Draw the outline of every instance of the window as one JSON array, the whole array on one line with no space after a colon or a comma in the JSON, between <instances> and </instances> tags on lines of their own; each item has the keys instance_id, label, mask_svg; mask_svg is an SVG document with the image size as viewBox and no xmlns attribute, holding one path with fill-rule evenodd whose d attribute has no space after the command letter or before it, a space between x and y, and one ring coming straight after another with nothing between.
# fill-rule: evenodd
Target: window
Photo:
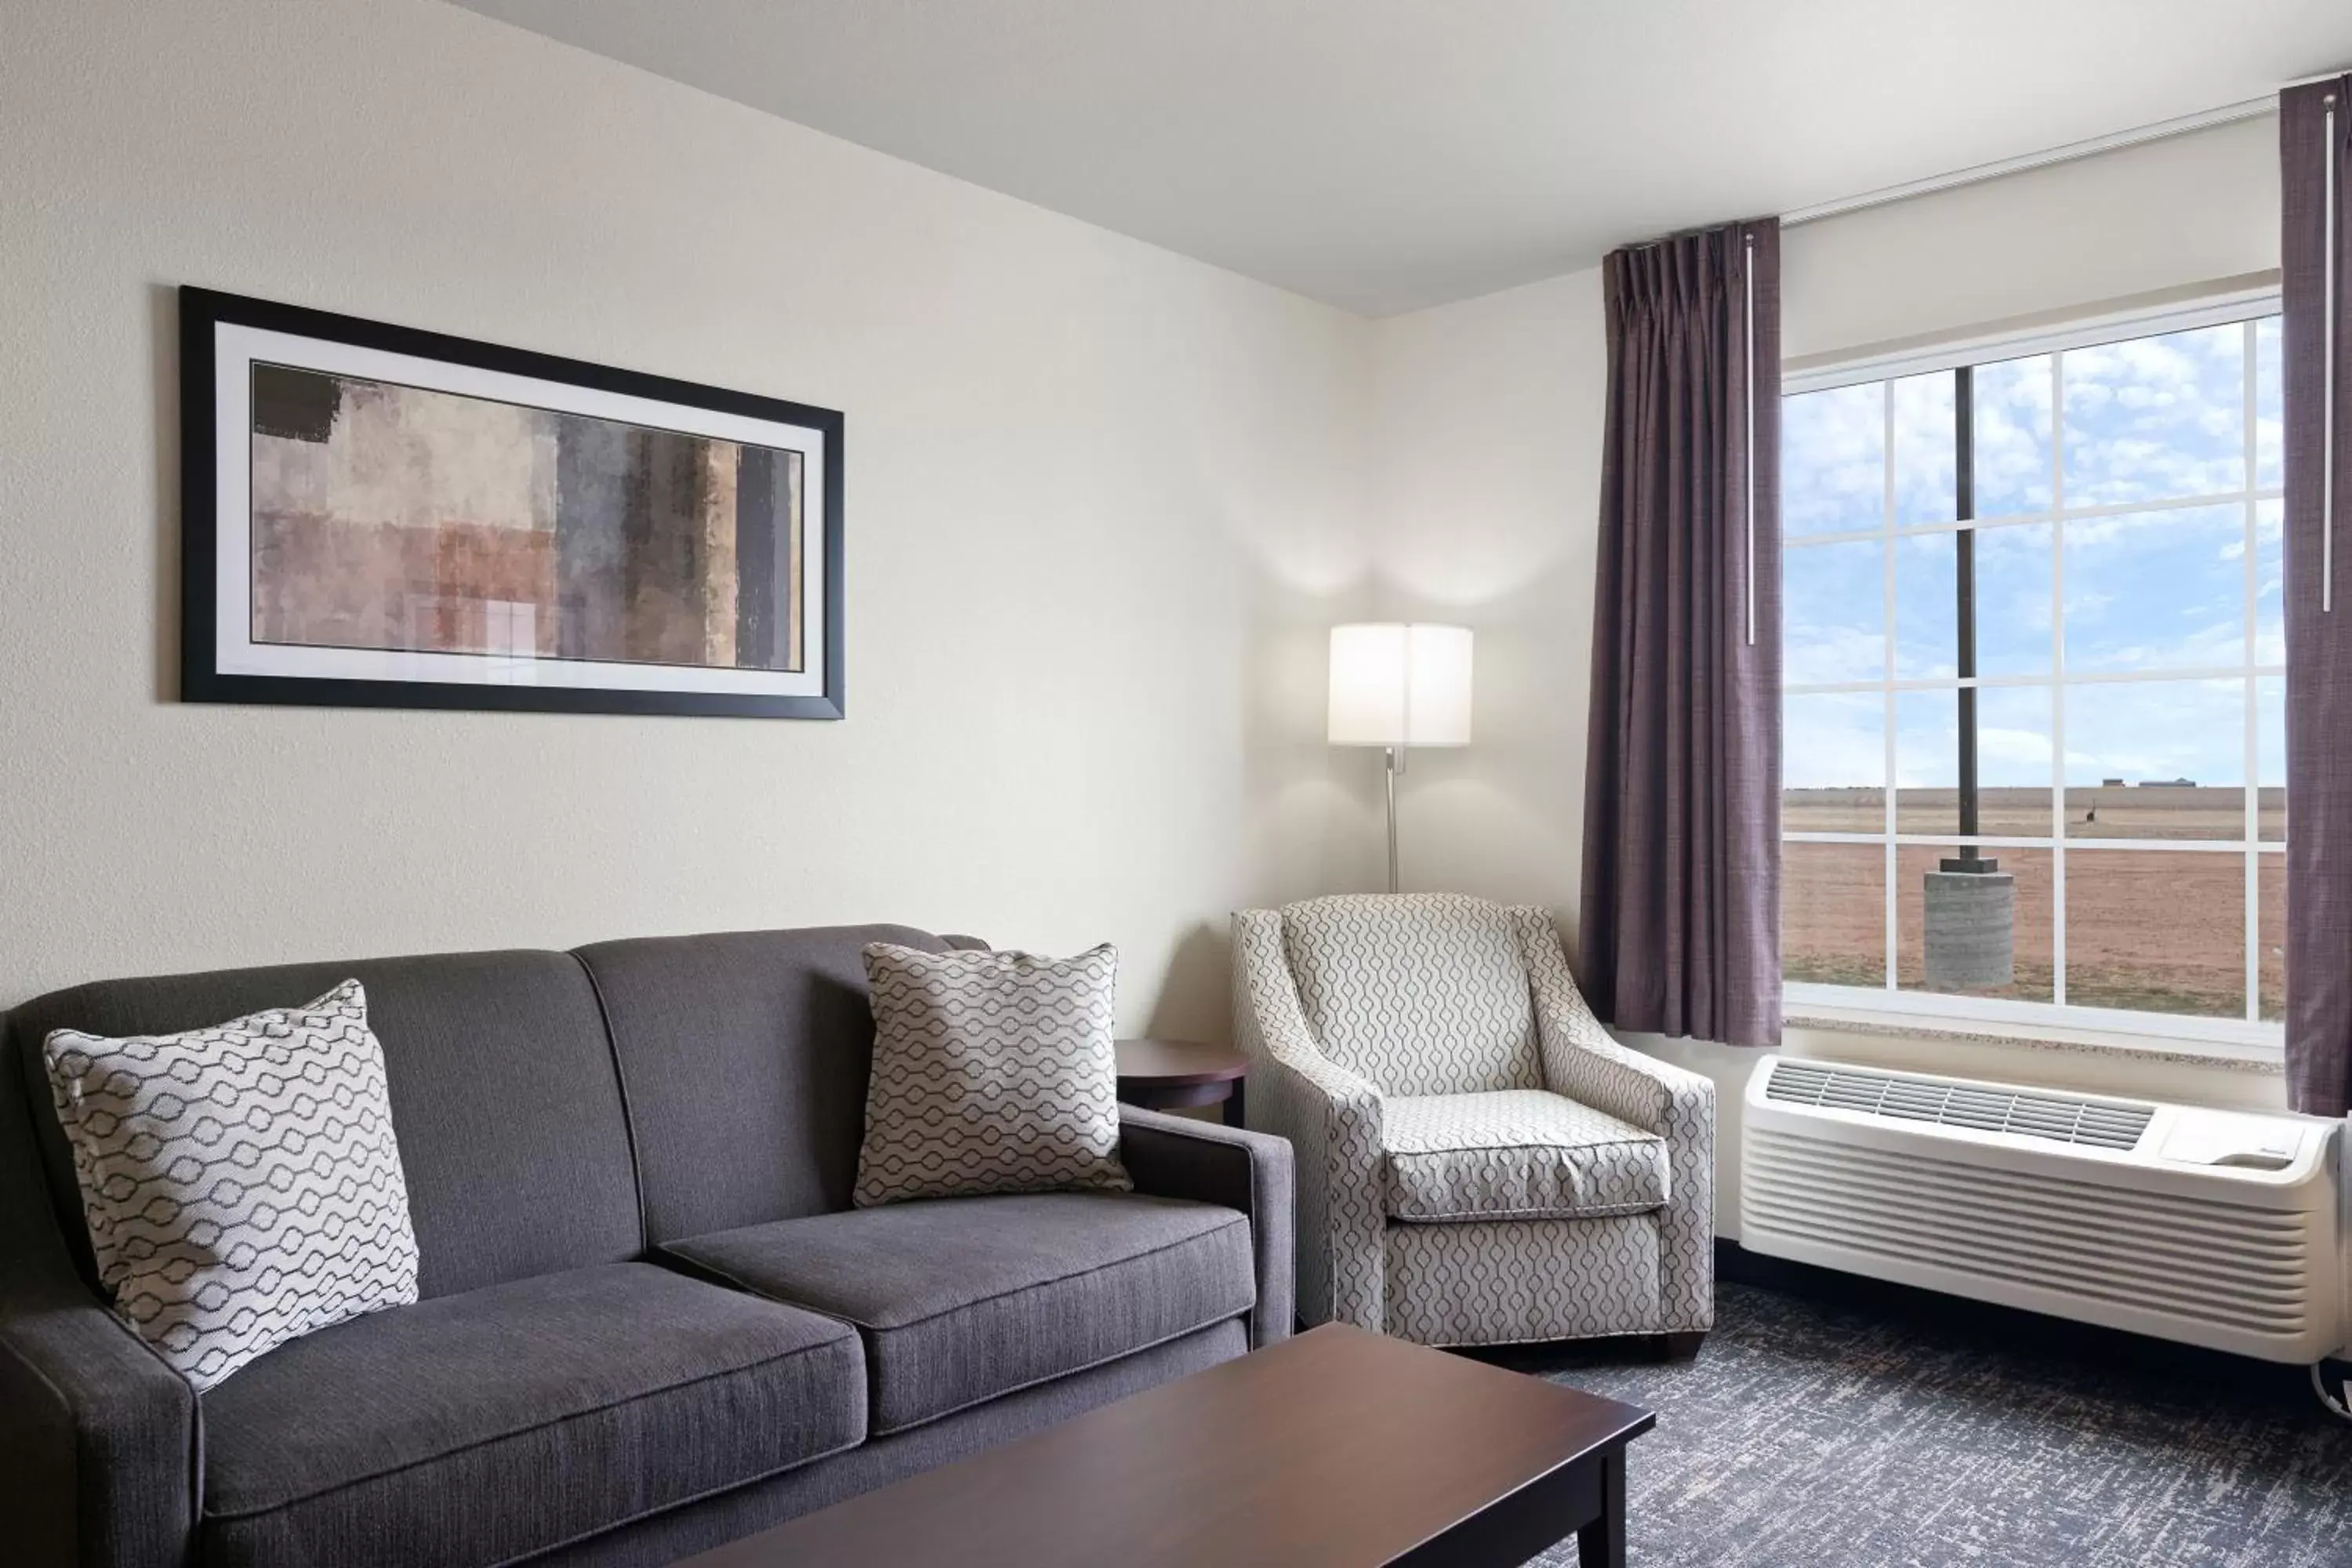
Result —
<instances>
[{"instance_id":1,"label":"window","mask_svg":"<svg viewBox=\"0 0 2352 1568\"><path fill-rule=\"evenodd\" d=\"M2284 992L2285 803L2279 324L2273 300L2220 310L2119 341L2048 340L1917 373L1793 380L1783 407L1785 677L1783 946L1791 1002L2032 1023L2084 1024L2258 1041L2274 1038Z\"/></svg>"}]
</instances>

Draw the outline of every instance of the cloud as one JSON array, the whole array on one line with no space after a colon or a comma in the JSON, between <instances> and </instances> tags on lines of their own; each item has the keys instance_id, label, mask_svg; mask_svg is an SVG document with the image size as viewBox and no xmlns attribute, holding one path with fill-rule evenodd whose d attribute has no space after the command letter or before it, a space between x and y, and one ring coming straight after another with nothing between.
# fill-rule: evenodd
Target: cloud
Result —
<instances>
[{"instance_id":1,"label":"cloud","mask_svg":"<svg viewBox=\"0 0 2352 1568\"><path fill-rule=\"evenodd\" d=\"M2071 687L2064 691L2069 784L2094 784L2109 776L2138 781L2186 777L2209 785L2243 783L2247 683L2242 679Z\"/></svg>"},{"instance_id":2,"label":"cloud","mask_svg":"<svg viewBox=\"0 0 2352 1568\"><path fill-rule=\"evenodd\" d=\"M1885 779L1885 700L1877 692L1794 695L1784 700L1783 782L1786 787L1877 787Z\"/></svg>"},{"instance_id":3,"label":"cloud","mask_svg":"<svg viewBox=\"0 0 2352 1568\"><path fill-rule=\"evenodd\" d=\"M1873 541L1792 546L1784 554L1784 679L1792 685L1882 679L1885 671L1884 543Z\"/></svg>"},{"instance_id":4,"label":"cloud","mask_svg":"<svg viewBox=\"0 0 2352 1568\"><path fill-rule=\"evenodd\" d=\"M2012 729L1985 728L1980 726L1978 740L1980 757L2038 771L2040 778L2047 779L2053 753L2052 741L2048 733Z\"/></svg>"},{"instance_id":5,"label":"cloud","mask_svg":"<svg viewBox=\"0 0 2352 1568\"><path fill-rule=\"evenodd\" d=\"M2272 315L2256 322L2256 383L2255 437L2257 489L2277 489L2283 484L2284 422L2283 402L2281 320Z\"/></svg>"},{"instance_id":6,"label":"cloud","mask_svg":"<svg viewBox=\"0 0 2352 1568\"><path fill-rule=\"evenodd\" d=\"M2041 355L1978 367L1974 378L1974 444L1975 515L1995 517L2047 510L2051 500L2051 356Z\"/></svg>"},{"instance_id":7,"label":"cloud","mask_svg":"<svg viewBox=\"0 0 2352 1568\"><path fill-rule=\"evenodd\" d=\"M1882 634L1855 627L1808 626L1790 635L1784 655L1784 683L1790 686L1823 685L1883 679L1885 671L1885 640Z\"/></svg>"},{"instance_id":8,"label":"cloud","mask_svg":"<svg viewBox=\"0 0 2352 1568\"><path fill-rule=\"evenodd\" d=\"M2066 352L2061 358L2064 395L2066 501L2072 507L2223 493L2244 485L2244 332L2233 324Z\"/></svg>"},{"instance_id":9,"label":"cloud","mask_svg":"<svg viewBox=\"0 0 2352 1568\"><path fill-rule=\"evenodd\" d=\"M1956 483L1957 437L1953 374L1946 372L1898 379L1893 383L1895 521L1899 526L1948 522L1957 518Z\"/></svg>"},{"instance_id":10,"label":"cloud","mask_svg":"<svg viewBox=\"0 0 2352 1568\"><path fill-rule=\"evenodd\" d=\"M1782 505L1784 531L1790 539L1812 533L1874 529L1883 525L1885 469L1884 383L1873 383L1788 397L1782 406Z\"/></svg>"},{"instance_id":11,"label":"cloud","mask_svg":"<svg viewBox=\"0 0 2352 1568\"><path fill-rule=\"evenodd\" d=\"M1987 788L2045 785L2052 782L2051 693L2047 688L1981 688L1977 692L1979 778ZM1897 786L1904 788L1950 788L1958 785L1958 690L1901 692L1895 697Z\"/></svg>"},{"instance_id":12,"label":"cloud","mask_svg":"<svg viewBox=\"0 0 2352 1568\"><path fill-rule=\"evenodd\" d=\"M2054 547L2063 533L2067 668L2105 673L2239 667L2249 653L2264 665L2283 662L2281 506L2260 502L2251 533L2257 593L2255 626L2246 626L2247 517L2242 502L1988 528L1976 532L1979 668L1985 675L2042 675L2050 670ZM2066 496L2070 506L2121 504L2229 491L2245 483L2244 329L2233 325L2067 352L2063 358ZM1884 521L1891 397L1897 521L1907 525L1952 516L1952 378L1939 374L1789 398L1783 467L1789 535L1878 528ZM1885 625L1885 545L1876 541L1792 547L1786 557L1786 676L1791 686L1879 679L1892 653L1899 678L1948 678L1957 670L1952 534L1895 541L1895 625ZM2069 782L2184 776L2221 784L2244 773L2246 680L2074 685L2064 690ZM2051 355L1979 366L1974 381L1978 515L2027 515L2049 504L2053 425ZM1786 768L1790 787L1877 786L1885 772L1886 700L1867 693L1790 698ZM1987 784L2045 783L2053 763L2052 689L1985 688L1979 694L1979 760ZM1956 780L1957 699L1941 690L1895 698L1896 783L1909 788ZM2278 332L2273 320L2256 328L2256 483L2275 485ZM2265 760L2279 751L2276 719L2264 717L2259 743ZM2263 680L2263 713L2277 708L2276 679Z\"/></svg>"},{"instance_id":13,"label":"cloud","mask_svg":"<svg viewBox=\"0 0 2352 1568\"><path fill-rule=\"evenodd\" d=\"M2069 521L2062 524L2066 546L2067 658L2069 669L2118 670L2238 667L2246 659L2243 569L2217 563L2242 562L2248 533L2243 506L2229 505Z\"/></svg>"}]
</instances>

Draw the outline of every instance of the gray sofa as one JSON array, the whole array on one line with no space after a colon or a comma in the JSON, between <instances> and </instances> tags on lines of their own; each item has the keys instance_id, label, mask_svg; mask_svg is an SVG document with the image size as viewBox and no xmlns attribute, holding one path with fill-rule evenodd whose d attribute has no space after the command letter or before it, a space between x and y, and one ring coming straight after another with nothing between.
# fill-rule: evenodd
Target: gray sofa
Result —
<instances>
[{"instance_id":1,"label":"gray sofa","mask_svg":"<svg viewBox=\"0 0 2352 1568\"><path fill-rule=\"evenodd\" d=\"M975 945L898 927L859 927L625 941L578 949L413 957L105 982L36 998L5 1018L10 1069L0 1073L0 1532L12 1565L653 1563L709 1546L1284 1338L1293 1322L1290 1152L1282 1140L1126 1109L1121 1152L1139 1192L969 1198L851 1209L872 1030L859 952L866 942ZM112 1035L177 1030L302 1001L357 976L383 1045L421 1259L420 1302L330 1328L267 1353L200 1397L100 1305L68 1154L41 1077L39 1042L58 1026Z\"/></svg>"}]
</instances>

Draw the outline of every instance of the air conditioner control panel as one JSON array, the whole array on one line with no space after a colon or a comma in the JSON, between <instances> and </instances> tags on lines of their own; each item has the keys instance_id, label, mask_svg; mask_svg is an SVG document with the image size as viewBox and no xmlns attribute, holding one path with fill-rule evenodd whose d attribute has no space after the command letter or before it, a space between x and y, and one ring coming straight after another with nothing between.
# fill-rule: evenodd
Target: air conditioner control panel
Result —
<instances>
[{"instance_id":1,"label":"air conditioner control panel","mask_svg":"<svg viewBox=\"0 0 2352 1568\"><path fill-rule=\"evenodd\" d=\"M2274 1171L2289 1168L2302 1153L2311 1129L2280 1117L2200 1109L2185 1108L2173 1117L2171 1125L2158 1152L2160 1158L2179 1163Z\"/></svg>"}]
</instances>

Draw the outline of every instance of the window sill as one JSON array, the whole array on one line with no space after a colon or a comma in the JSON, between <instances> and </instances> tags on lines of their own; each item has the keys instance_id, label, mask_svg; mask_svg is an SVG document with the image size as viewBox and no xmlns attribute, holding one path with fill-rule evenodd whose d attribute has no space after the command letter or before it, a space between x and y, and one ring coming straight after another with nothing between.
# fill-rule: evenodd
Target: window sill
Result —
<instances>
[{"instance_id":1,"label":"window sill","mask_svg":"<svg viewBox=\"0 0 2352 1568\"><path fill-rule=\"evenodd\" d=\"M1785 1011L1785 1026L1831 1033L1941 1041L2101 1056L2119 1059L2186 1063L2259 1076L2280 1076L2284 1072L2283 1051L2274 1042L2053 1025L2032 1025L1828 1004L1791 998Z\"/></svg>"}]
</instances>

